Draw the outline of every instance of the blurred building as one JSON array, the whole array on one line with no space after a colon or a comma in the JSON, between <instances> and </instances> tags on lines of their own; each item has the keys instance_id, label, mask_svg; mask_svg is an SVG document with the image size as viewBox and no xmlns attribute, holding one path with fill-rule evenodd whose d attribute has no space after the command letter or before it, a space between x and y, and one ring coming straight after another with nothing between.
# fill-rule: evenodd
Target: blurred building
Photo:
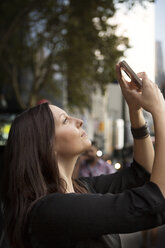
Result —
<instances>
[{"instance_id":1,"label":"blurred building","mask_svg":"<svg viewBox=\"0 0 165 248\"><path fill-rule=\"evenodd\" d=\"M164 88L165 87L164 83L165 85L165 74L163 66L164 64L163 51L162 46L162 42L160 41L156 41L155 44L155 80L158 85L160 88Z\"/></svg>"}]
</instances>

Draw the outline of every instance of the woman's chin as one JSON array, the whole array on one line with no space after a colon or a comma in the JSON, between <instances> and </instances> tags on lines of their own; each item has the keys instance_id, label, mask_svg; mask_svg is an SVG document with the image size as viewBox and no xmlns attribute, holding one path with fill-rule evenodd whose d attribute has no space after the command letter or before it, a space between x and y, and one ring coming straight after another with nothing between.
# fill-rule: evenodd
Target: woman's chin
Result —
<instances>
[{"instance_id":1,"label":"woman's chin","mask_svg":"<svg viewBox=\"0 0 165 248\"><path fill-rule=\"evenodd\" d=\"M83 151L85 151L91 147L92 143L90 139L86 139L86 140Z\"/></svg>"}]
</instances>

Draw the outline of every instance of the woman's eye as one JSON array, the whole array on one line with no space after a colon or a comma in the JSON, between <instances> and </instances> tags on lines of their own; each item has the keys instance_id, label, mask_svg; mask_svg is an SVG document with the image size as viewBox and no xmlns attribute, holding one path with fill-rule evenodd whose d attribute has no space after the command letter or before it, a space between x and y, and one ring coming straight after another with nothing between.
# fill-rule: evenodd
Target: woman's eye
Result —
<instances>
[{"instance_id":1,"label":"woman's eye","mask_svg":"<svg viewBox=\"0 0 165 248\"><path fill-rule=\"evenodd\" d=\"M66 124L68 119L67 117L66 117L63 122L63 124Z\"/></svg>"}]
</instances>

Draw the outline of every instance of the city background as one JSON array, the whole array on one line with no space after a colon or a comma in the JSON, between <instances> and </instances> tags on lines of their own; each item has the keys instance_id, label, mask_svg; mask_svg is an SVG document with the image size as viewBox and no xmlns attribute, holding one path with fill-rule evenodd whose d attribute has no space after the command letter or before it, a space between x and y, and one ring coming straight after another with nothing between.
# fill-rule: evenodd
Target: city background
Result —
<instances>
[{"instance_id":1,"label":"city background","mask_svg":"<svg viewBox=\"0 0 165 248\"><path fill-rule=\"evenodd\" d=\"M115 75L115 64L124 59L131 65L135 72L146 71L149 77L158 84L165 95L165 89L164 58L165 54L164 47L165 42L164 33L163 14L165 2L161 0L155 2L151 1L115 1L114 8L109 4L113 1L106 1L106 4L91 6L86 2L80 5L71 0L73 12L67 9L69 1L64 1L55 1L55 10L50 10L51 3L38 7L34 6L29 11L29 20L23 12L28 5L28 0L25 6L18 2L14 10L10 9L9 16L4 21L8 22L7 31L2 30L1 49L1 57L2 65L0 71L0 145L2 150L6 142L12 121L17 114L29 107L33 106L43 99L47 99L53 104L63 108L70 114L81 118L84 122L84 126L90 139L95 140L102 153L109 155L109 159L120 162L122 166L130 162L132 153L132 139L127 106L124 101ZM145 111L145 115L154 141L154 131L151 116ZM95 9L94 17L85 15L87 9ZM81 20L84 20L92 25L87 28ZM22 23L19 19L20 14L25 15ZM82 13L78 19L76 11ZM44 11L48 12L51 17L48 18ZM13 27L17 21L18 29ZM5 4L2 4L2 10L5 9ZM66 22L65 18L69 18L69 23ZM92 17L92 24L88 21ZM18 11L18 16L14 16Z\"/></svg>"},{"instance_id":2,"label":"city background","mask_svg":"<svg viewBox=\"0 0 165 248\"><path fill-rule=\"evenodd\" d=\"M113 164L119 165L117 169L129 165L132 159L132 146L133 142L130 130L130 125L127 106L123 99L115 74L115 64L124 59L131 65L135 72L146 71L151 80L157 83L165 97L165 34L164 30L165 22L164 14L165 8L165 1L161 0L155 1L100 1L96 3L92 1L59 0L42 2L38 5L27 0L23 3L19 1L9 1L9 3L0 3L1 18L0 38L0 56L1 60L0 77L0 152L1 166L4 148L9 132L11 124L15 116L27 108L35 105L45 99L56 105L65 109L68 114L81 118L84 123L84 127L90 139L95 140L101 152L100 156L107 155L107 159ZM139 233L122 239L123 247L140 247L141 237ZM152 119L149 113L144 113L154 142L154 132ZM159 236L163 239L162 228ZM157 247L161 247L160 242Z\"/></svg>"}]
</instances>

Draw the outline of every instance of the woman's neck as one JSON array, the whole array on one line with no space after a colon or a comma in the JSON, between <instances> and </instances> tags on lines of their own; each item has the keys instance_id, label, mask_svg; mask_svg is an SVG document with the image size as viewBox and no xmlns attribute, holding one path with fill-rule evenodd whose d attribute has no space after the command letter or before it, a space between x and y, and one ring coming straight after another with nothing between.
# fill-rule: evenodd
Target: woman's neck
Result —
<instances>
[{"instance_id":1,"label":"woman's neck","mask_svg":"<svg viewBox=\"0 0 165 248\"><path fill-rule=\"evenodd\" d=\"M70 158L66 157L68 158L59 158L57 159L58 163L59 170L61 178L65 180L66 184L67 184L66 193L73 193L75 192L74 189L72 181L72 176L75 164L77 160L78 156Z\"/></svg>"}]
</instances>

